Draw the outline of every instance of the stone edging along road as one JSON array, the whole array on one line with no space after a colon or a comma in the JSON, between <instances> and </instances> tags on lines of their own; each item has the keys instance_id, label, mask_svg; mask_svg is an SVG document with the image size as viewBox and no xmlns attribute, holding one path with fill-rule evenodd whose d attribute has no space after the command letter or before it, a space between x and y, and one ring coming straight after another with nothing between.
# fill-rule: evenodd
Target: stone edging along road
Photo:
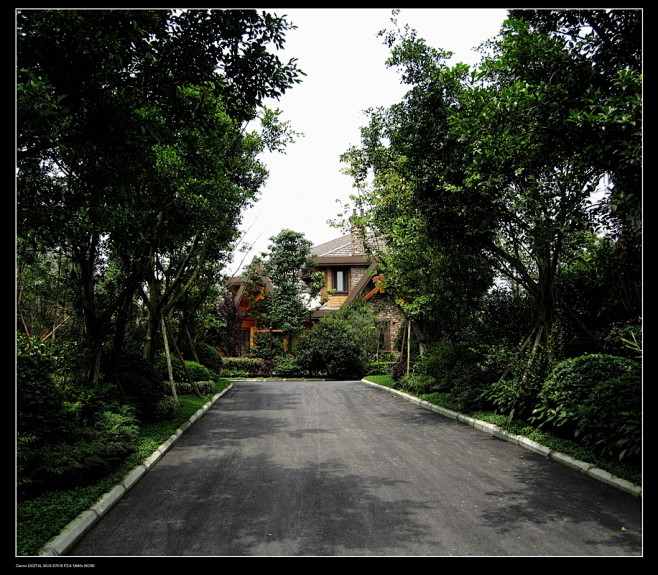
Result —
<instances>
[{"instance_id":1,"label":"stone edging along road","mask_svg":"<svg viewBox=\"0 0 658 575\"><path fill-rule=\"evenodd\" d=\"M84 534L89 529L114 506L121 497L151 468L191 425L199 419L218 399L232 388L232 384L202 407L145 461L125 476L123 480L110 491L100 498L98 502L66 526L61 533L43 547L39 556L60 556L66 554ZM635 496L642 496L642 487L615 476L590 464L574 459L567 455L548 448L523 436L508 433L498 426L478 420L433 404L403 392L362 379L363 383L388 391L433 412L469 425L502 440L513 443L584 473L593 478Z\"/></svg>"},{"instance_id":2,"label":"stone edging along road","mask_svg":"<svg viewBox=\"0 0 658 575\"><path fill-rule=\"evenodd\" d=\"M397 390L376 384L363 378L362 382L374 386L387 389L390 393L398 395L409 401L429 410L466 424L500 439L513 443L584 473L597 480L638 497L642 495L642 487L613 475L588 463L577 460L563 453L553 450L523 436L512 434L495 425L472 418L462 414L430 403L413 396Z\"/></svg>"}]
</instances>

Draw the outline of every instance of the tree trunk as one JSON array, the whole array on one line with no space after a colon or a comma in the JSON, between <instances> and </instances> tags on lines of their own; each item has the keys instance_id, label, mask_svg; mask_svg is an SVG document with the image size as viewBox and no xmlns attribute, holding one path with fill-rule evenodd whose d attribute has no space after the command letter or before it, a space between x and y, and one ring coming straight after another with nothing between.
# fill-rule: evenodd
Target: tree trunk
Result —
<instances>
[{"instance_id":1,"label":"tree trunk","mask_svg":"<svg viewBox=\"0 0 658 575\"><path fill-rule=\"evenodd\" d=\"M181 362L187 378L191 385L195 393L199 398L203 397L186 364L184 358L177 345L174 338L171 337L171 343L178 357ZM165 319L163 317L163 331L168 332L170 336L172 336L168 329Z\"/></svg>"},{"instance_id":2,"label":"tree trunk","mask_svg":"<svg viewBox=\"0 0 658 575\"><path fill-rule=\"evenodd\" d=\"M162 329L162 333L164 346L167 365L168 375L170 384L171 392L175 402L178 403L178 398L173 375L173 371L168 341L168 338L166 326L164 318L161 318Z\"/></svg>"}]
</instances>

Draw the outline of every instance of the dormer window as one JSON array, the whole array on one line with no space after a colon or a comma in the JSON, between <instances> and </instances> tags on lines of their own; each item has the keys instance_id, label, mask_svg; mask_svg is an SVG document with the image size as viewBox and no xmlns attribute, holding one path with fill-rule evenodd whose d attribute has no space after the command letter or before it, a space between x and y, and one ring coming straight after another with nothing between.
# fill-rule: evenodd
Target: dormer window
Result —
<instances>
[{"instance_id":1,"label":"dormer window","mask_svg":"<svg viewBox=\"0 0 658 575\"><path fill-rule=\"evenodd\" d=\"M347 269L335 269L333 273L333 288L336 293L348 293L349 289L349 273Z\"/></svg>"}]
</instances>

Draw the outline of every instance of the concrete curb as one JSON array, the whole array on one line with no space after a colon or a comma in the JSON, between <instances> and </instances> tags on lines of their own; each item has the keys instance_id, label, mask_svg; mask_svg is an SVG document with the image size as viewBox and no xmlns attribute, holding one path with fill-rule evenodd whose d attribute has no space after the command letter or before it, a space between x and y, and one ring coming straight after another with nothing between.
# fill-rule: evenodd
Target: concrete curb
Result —
<instances>
[{"instance_id":1,"label":"concrete curb","mask_svg":"<svg viewBox=\"0 0 658 575\"><path fill-rule=\"evenodd\" d=\"M191 425L196 421L223 395L234 386L231 384L202 407L150 456L141 464L126 475L121 482L99 499L89 510L85 511L72 521L53 539L40 550L39 556L60 556L64 554L119 501L168 450ZM512 434L505 431L498 426L472 418L451 410L435 405L403 392L362 379L363 383L386 390L426 409L466 424L498 438L518 445L580 471L597 480L636 496L642 496L642 487L612 475L587 463L576 460L565 454L552 450L525 437Z\"/></svg>"},{"instance_id":2,"label":"concrete curb","mask_svg":"<svg viewBox=\"0 0 658 575\"><path fill-rule=\"evenodd\" d=\"M516 444L524 448L549 458L583 473L596 480L600 481L627 493L638 497L642 497L642 487L611 474L588 463L577 460L567 455L544 446L526 437L510 433L496 425L475 419L462 414L430 403L401 391L363 379L363 383L386 390L426 409L466 424L500 439Z\"/></svg>"},{"instance_id":3,"label":"concrete curb","mask_svg":"<svg viewBox=\"0 0 658 575\"><path fill-rule=\"evenodd\" d=\"M191 425L196 421L223 395L233 387L232 383L221 392L217 394L188 420L181 425L155 452L134 469L127 474L118 485L102 496L89 510L85 511L72 521L52 540L45 545L39 552L39 556L61 556L74 546L77 541L115 505L129 489L133 487L143 476L168 450Z\"/></svg>"}]
</instances>

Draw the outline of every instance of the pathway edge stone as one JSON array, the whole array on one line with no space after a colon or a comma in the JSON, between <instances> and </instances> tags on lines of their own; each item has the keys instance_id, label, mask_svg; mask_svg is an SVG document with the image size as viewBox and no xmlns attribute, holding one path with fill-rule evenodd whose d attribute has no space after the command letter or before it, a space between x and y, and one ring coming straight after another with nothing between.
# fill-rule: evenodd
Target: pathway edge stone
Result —
<instances>
[{"instance_id":1,"label":"pathway edge stone","mask_svg":"<svg viewBox=\"0 0 658 575\"><path fill-rule=\"evenodd\" d=\"M488 423L430 403L419 399L402 391L372 382L366 379L361 379L363 383L382 389L431 411L459 421L502 440L510 442L586 474L594 479L635 496L642 497L642 486L615 476L606 471L585 462L577 460L563 453L551 449L523 436L512 434L493 424Z\"/></svg>"},{"instance_id":2,"label":"pathway edge stone","mask_svg":"<svg viewBox=\"0 0 658 575\"><path fill-rule=\"evenodd\" d=\"M178 429L143 462L126 474L119 484L101 497L90 509L83 512L73 520L54 538L42 547L38 556L59 556L65 553L74 546L85 533L89 529L117 503L126 492L138 482L141 478L183 434L184 430L190 427L192 423L196 421L223 395L233 387L233 383L217 394L207 403L193 414L191 418Z\"/></svg>"}]
</instances>

